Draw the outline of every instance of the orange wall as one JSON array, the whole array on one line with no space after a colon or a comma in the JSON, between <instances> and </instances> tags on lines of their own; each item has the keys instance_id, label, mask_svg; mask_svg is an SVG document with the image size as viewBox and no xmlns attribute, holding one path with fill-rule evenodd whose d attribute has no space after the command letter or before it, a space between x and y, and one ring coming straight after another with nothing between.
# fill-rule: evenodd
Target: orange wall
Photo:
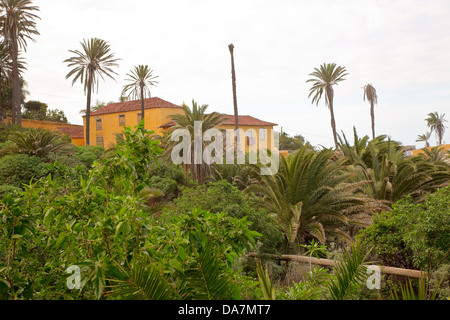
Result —
<instances>
[{"instance_id":1,"label":"orange wall","mask_svg":"<svg viewBox=\"0 0 450 320\"><path fill-rule=\"evenodd\" d=\"M85 143L84 138L73 138L72 137L71 142L74 144L78 146L84 146Z\"/></svg>"},{"instance_id":2,"label":"orange wall","mask_svg":"<svg viewBox=\"0 0 450 320\"><path fill-rule=\"evenodd\" d=\"M47 129L51 130L56 131L58 127L81 127L80 125L76 125L64 123L56 122L46 121L27 119L22 119L22 127L26 128ZM11 123L11 117L7 117L5 120L5 123Z\"/></svg>"},{"instance_id":3,"label":"orange wall","mask_svg":"<svg viewBox=\"0 0 450 320\"><path fill-rule=\"evenodd\" d=\"M90 121L90 145L97 145L97 137L103 137L103 144L106 149L112 144L116 144L114 133L121 133L124 128L124 126L119 126L119 115L125 115L125 126L129 126L134 127L138 125L137 113L141 113L140 110L132 111L119 113L105 114L97 116L91 116ZM154 131L158 134L163 131L160 126L170 121L170 115L183 113L183 109L169 108L153 108L145 110L145 128ZM101 119L102 126L101 130L97 130L96 123L97 119ZM86 124L86 117L83 117L83 123Z\"/></svg>"},{"instance_id":4,"label":"orange wall","mask_svg":"<svg viewBox=\"0 0 450 320\"><path fill-rule=\"evenodd\" d=\"M35 120L29 119L22 119L22 127L27 128L43 129L47 129L53 131L60 131L56 128L61 127L83 127L80 125L76 125L64 123L48 121ZM79 146L83 146L84 144L84 138L77 138L75 139L71 139L74 144ZM5 124L11 123L12 120L10 116L5 119Z\"/></svg>"}]
</instances>

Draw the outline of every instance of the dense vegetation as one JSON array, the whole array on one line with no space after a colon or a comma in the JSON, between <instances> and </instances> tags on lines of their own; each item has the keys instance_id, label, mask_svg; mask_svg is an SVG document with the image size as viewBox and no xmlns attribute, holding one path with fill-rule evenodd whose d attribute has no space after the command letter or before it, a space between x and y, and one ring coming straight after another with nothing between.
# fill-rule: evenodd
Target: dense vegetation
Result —
<instances>
[{"instance_id":1,"label":"dense vegetation","mask_svg":"<svg viewBox=\"0 0 450 320\"><path fill-rule=\"evenodd\" d=\"M402 286L401 278L385 277L382 291L368 290L364 284L367 277L364 266L369 260L385 265L428 271L427 288L444 300L448 295L448 278L449 187L442 188L450 176L450 167L446 162L425 157L407 158L400 151L401 146L380 136L372 140L355 136L355 145L342 138L339 152L302 147L293 154L281 160L279 172L273 176L259 176L256 165L213 165L205 183L199 184L181 168L167 161L158 138L142 126L127 128L115 148L105 151L97 147L77 147L69 144L61 134L47 136L48 132L22 129L18 132L9 131L0 151L1 212L0 245L0 299L309 299L390 299L393 292ZM343 261L334 270L263 258L264 264L247 256L250 250L261 254L300 254ZM67 269L71 266L80 268L81 290L69 290ZM35 145L44 145L52 140L50 152L36 152ZM401 175L402 170L408 170L408 180ZM33 138L41 143L23 143Z\"/></svg>"},{"instance_id":2,"label":"dense vegetation","mask_svg":"<svg viewBox=\"0 0 450 320\"><path fill-rule=\"evenodd\" d=\"M359 137L355 128L352 142L338 134L334 113L334 88L348 76L346 67L325 63L311 73L309 96L314 104L324 101L330 112L334 149L315 148L300 135L290 137L284 132L280 138L280 148L289 151L289 156L281 157L279 170L274 175L260 175L261 164L244 165L199 163L175 165L168 156L175 146L168 132L162 138L145 129L145 97L150 95L150 87L158 83L152 69L146 65L138 65L127 75L129 84L124 87L121 99L126 95L140 100L142 121L135 129L126 127L115 145L106 150L90 145L90 135L85 136L86 146L78 147L70 143L70 138L54 131L22 128L22 118L68 122L63 112L38 101L29 101L22 106L27 94L23 73L26 68L22 55L26 50L28 41L39 35L36 25L38 7L30 0L0 0L0 299L104 299L193 299L197 300L272 299L448 299L450 295L450 260L448 247L450 231L450 175L449 154L442 148L425 149L420 156L407 157L403 145L375 132L375 106L379 99L373 84L365 84L363 98L369 102L372 136ZM91 96L103 78L114 78L119 60L106 40L91 37L80 42L81 49L69 51L71 56L64 61L70 69L66 76L74 84L81 81L86 97L86 131L90 132L90 113L103 107L103 102L91 107ZM184 114L171 115L175 125L172 129L184 129L194 138L194 121L203 121L202 133L221 124L224 118L216 112L207 113L208 106L192 101L192 109L183 103ZM393 267L421 270L427 275L419 280L406 282L401 277L383 275L383 285L377 290L368 285L368 266L371 262ZM428 146L433 132L441 145L445 131L445 114L429 113L426 122L430 131L417 137ZM308 264L282 260L280 254L300 255L310 258ZM233 49L230 44L235 115L238 120ZM335 259L333 267L313 267L312 258ZM3 124L4 116L11 116L13 124Z\"/></svg>"}]
</instances>

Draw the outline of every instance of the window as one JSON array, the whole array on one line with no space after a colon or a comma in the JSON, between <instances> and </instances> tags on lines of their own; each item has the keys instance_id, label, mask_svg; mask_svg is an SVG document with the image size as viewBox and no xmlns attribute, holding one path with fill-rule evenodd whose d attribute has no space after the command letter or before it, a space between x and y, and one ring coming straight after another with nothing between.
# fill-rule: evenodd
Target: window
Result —
<instances>
[{"instance_id":1,"label":"window","mask_svg":"<svg viewBox=\"0 0 450 320\"><path fill-rule=\"evenodd\" d=\"M266 130L264 128L260 128L259 131L259 140L262 141L266 140Z\"/></svg>"},{"instance_id":2,"label":"window","mask_svg":"<svg viewBox=\"0 0 450 320\"><path fill-rule=\"evenodd\" d=\"M254 143L254 141L252 133L254 131L250 130L247 130L246 133L246 141L247 145L253 145Z\"/></svg>"},{"instance_id":3,"label":"window","mask_svg":"<svg viewBox=\"0 0 450 320\"><path fill-rule=\"evenodd\" d=\"M119 115L119 126L125 126L125 115Z\"/></svg>"},{"instance_id":4,"label":"window","mask_svg":"<svg viewBox=\"0 0 450 320\"><path fill-rule=\"evenodd\" d=\"M104 140L102 136L97 136L96 139L96 145L98 146L102 146L103 148L104 144Z\"/></svg>"},{"instance_id":5,"label":"window","mask_svg":"<svg viewBox=\"0 0 450 320\"><path fill-rule=\"evenodd\" d=\"M137 120L138 124L141 122L142 118L142 113L137 113Z\"/></svg>"},{"instance_id":6,"label":"window","mask_svg":"<svg viewBox=\"0 0 450 320\"><path fill-rule=\"evenodd\" d=\"M96 119L96 130L98 131L102 131L102 120L100 119Z\"/></svg>"}]
</instances>

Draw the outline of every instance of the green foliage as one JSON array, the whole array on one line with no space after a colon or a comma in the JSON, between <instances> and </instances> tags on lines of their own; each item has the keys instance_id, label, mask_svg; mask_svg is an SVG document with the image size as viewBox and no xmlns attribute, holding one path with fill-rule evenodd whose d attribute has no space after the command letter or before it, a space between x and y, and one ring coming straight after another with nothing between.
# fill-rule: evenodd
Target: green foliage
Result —
<instances>
[{"instance_id":1,"label":"green foliage","mask_svg":"<svg viewBox=\"0 0 450 320\"><path fill-rule=\"evenodd\" d=\"M261 261L257 261L257 271L258 277L260 284L261 290L263 294L264 300L274 300L276 299L276 295L275 290L272 283L272 279L270 278L268 269L263 267L261 263Z\"/></svg>"},{"instance_id":2,"label":"green foliage","mask_svg":"<svg viewBox=\"0 0 450 320\"><path fill-rule=\"evenodd\" d=\"M302 147L306 146L310 149L312 150L314 149L310 143L301 135L296 135L292 137L291 137L285 132L284 132L280 135L279 140L280 138L279 143L280 144L279 149L282 150L288 150L292 151L300 149Z\"/></svg>"},{"instance_id":3,"label":"green foliage","mask_svg":"<svg viewBox=\"0 0 450 320\"><path fill-rule=\"evenodd\" d=\"M217 182L191 188L183 188L181 196L174 200L175 208L164 209L168 215L183 214L187 214L195 207L200 207L205 210L215 213L226 212L230 217L235 217L240 219L246 217L251 224L250 228L255 231L263 235L260 240L263 244L259 250L262 252L276 252L282 240L282 234L279 227L273 217L269 215L262 209L257 209L258 201L254 195L246 194L239 191L236 187L224 181Z\"/></svg>"},{"instance_id":4,"label":"green foliage","mask_svg":"<svg viewBox=\"0 0 450 320\"><path fill-rule=\"evenodd\" d=\"M39 101L29 101L24 104L25 110L22 116L25 119L29 119L45 121L51 121L55 122L68 123L68 120L64 113L64 111L56 109L54 110L48 109L48 105Z\"/></svg>"},{"instance_id":5,"label":"green foliage","mask_svg":"<svg viewBox=\"0 0 450 320\"><path fill-rule=\"evenodd\" d=\"M409 278L405 285L401 284L400 289L400 297L395 288L391 293L392 300L436 300L439 288L435 289L434 293L429 292L426 286L425 279L421 278L418 285L417 294L416 293L412 282ZM439 287L443 279L443 277L438 285Z\"/></svg>"},{"instance_id":6,"label":"green foliage","mask_svg":"<svg viewBox=\"0 0 450 320\"><path fill-rule=\"evenodd\" d=\"M350 165L349 170L355 172L354 182L364 181L368 181L360 187L360 191L369 196L380 201L384 206L383 210L388 210L390 205L406 196L412 196L416 202L423 201L428 192L433 192L436 188L444 186L448 184L450 180L450 166L442 161L430 161L422 157L415 157L407 158L401 146L398 142L390 140L385 136L379 136L370 141L368 136L359 138L354 128L354 140L353 145L348 141L344 134L343 138L339 137L340 143L339 145L340 151L348 160Z\"/></svg>"},{"instance_id":7,"label":"green foliage","mask_svg":"<svg viewBox=\"0 0 450 320\"><path fill-rule=\"evenodd\" d=\"M328 270L320 267L315 267L310 270L302 281L295 283L287 287L284 291L280 291L277 295L278 299L283 300L322 300L326 298L329 292L327 287L332 277Z\"/></svg>"},{"instance_id":8,"label":"green foliage","mask_svg":"<svg viewBox=\"0 0 450 320\"><path fill-rule=\"evenodd\" d=\"M75 146L75 152L74 157L78 159L86 168L91 168L94 162L95 161L100 159L103 154L105 150L103 147L99 146Z\"/></svg>"},{"instance_id":9,"label":"green foliage","mask_svg":"<svg viewBox=\"0 0 450 320\"><path fill-rule=\"evenodd\" d=\"M335 264L333 277L328 285L330 296L332 300L342 300L347 297L353 286L359 286L365 278L367 269L364 265L369 254L363 252L363 248L360 243L357 243L351 247L351 250L344 253L343 261L339 261Z\"/></svg>"},{"instance_id":10,"label":"green foliage","mask_svg":"<svg viewBox=\"0 0 450 320\"><path fill-rule=\"evenodd\" d=\"M65 140L64 136L58 132L45 129L39 129L29 128L29 130L16 132L8 138L14 143L11 147L3 148L0 152L0 156L3 156L7 154L26 154L32 156L36 156L47 160L50 153L60 153L62 154L71 152L72 144Z\"/></svg>"},{"instance_id":11,"label":"green foliage","mask_svg":"<svg viewBox=\"0 0 450 320\"><path fill-rule=\"evenodd\" d=\"M8 194L11 194L15 192L19 192L21 189L17 187L9 185L0 185L0 198L2 198Z\"/></svg>"},{"instance_id":12,"label":"green foliage","mask_svg":"<svg viewBox=\"0 0 450 320\"><path fill-rule=\"evenodd\" d=\"M394 204L391 211L381 213L374 216L373 225L363 231L357 236L366 242L368 246L373 246L378 259L382 264L397 267L427 270L435 270L442 264L448 264L450 260L448 252L448 244L450 240L450 186L439 190L433 194L429 194L423 204L415 204L411 198L401 200Z\"/></svg>"},{"instance_id":13,"label":"green foliage","mask_svg":"<svg viewBox=\"0 0 450 320\"><path fill-rule=\"evenodd\" d=\"M146 242L146 249L150 256L164 264L168 270L177 270L184 271L195 255L195 251L199 248L203 248L207 243L211 244L211 249L218 259L226 260L230 267L235 259L246 250L250 250L254 249L255 241L255 237L261 236L258 233L249 229L251 223L245 218L240 219L230 216L225 213L212 213L198 208L194 208L187 214L181 214L164 219L158 220L158 223L151 227L151 235Z\"/></svg>"},{"instance_id":14,"label":"green foliage","mask_svg":"<svg viewBox=\"0 0 450 320\"><path fill-rule=\"evenodd\" d=\"M22 188L23 184L29 184L32 179L37 180L49 174L49 170L42 159L35 156L31 156L24 154L19 154L17 155L10 155L0 158L0 185L7 185L19 188Z\"/></svg>"},{"instance_id":15,"label":"green foliage","mask_svg":"<svg viewBox=\"0 0 450 320\"><path fill-rule=\"evenodd\" d=\"M353 174L346 169L346 159L333 159L334 153L328 149L316 153L304 147L289 157L280 159L280 167L277 174L270 176L262 176L261 184L251 186L245 190L263 195L264 202L267 212L276 216L278 222L282 227L286 237L285 252L289 251L291 246L297 246L305 243L306 238L315 238L324 244L328 235L337 236L350 239L344 228L350 224L364 224L368 213L374 210L378 204L368 197L354 192L361 186L361 182L352 183Z\"/></svg>"},{"instance_id":16,"label":"green foliage","mask_svg":"<svg viewBox=\"0 0 450 320\"><path fill-rule=\"evenodd\" d=\"M118 143L112 156L108 157L103 160L103 165L99 168L101 175L105 177L107 190L119 194L123 194L130 191L135 195L149 185L149 167L157 161L156 156L161 154L164 151L158 146L159 142L153 138L154 131L146 130L142 121L134 130L130 127L125 127L123 131L124 139Z\"/></svg>"},{"instance_id":17,"label":"green foliage","mask_svg":"<svg viewBox=\"0 0 450 320\"><path fill-rule=\"evenodd\" d=\"M248 165L236 164L214 164L211 168L210 177L205 181L212 182L216 182L224 180L231 184L235 184L239 190L243 190L253 183L258 183L260 179L260 175ZM246 155L246 161L248 164L248 155Z\"/></svg>"}]
</instances>

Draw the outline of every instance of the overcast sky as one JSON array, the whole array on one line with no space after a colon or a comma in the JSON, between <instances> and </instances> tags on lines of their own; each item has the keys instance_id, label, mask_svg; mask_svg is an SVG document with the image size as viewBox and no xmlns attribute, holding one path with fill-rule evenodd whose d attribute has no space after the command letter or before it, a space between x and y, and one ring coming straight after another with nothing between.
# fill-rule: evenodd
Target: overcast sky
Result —
<instances>
[{"instance_id":1,"label":"overcast sky","mask_svg":"<svg viewBox=\"0 0 450 320\"><path fill-rule=\"evenodd\" d=\"M233 114L229 44L234 43L239 113L279 124L289 135L301 134L314 145L331 147L333 143L329 111L322 100L317 107L308 98L309 74L323 63L334 63L346 67L349 74L335 89L335 114L338 131L344 131L349 137L355 125L360 136L371 134L369 104L363 101L363 86L369 82L376 88L379 100L375 113L377 134L386 134L405 144L423 147L423 143L416 143L417 135L427 132L425 117L431 112L446 113L446 118L450 120L450 0L382 0L378 1L360 0L321 1L285 0L192 0L188 1L110 0L37 0L33 2L40 8L37 28L41 35L36 37L36 43L30 42L25 56L28 63L28 70L25 75L30 93L28 100L37 100L48 103L50 108L63 110L72 124L83 124L79 111L87 106L82 84L72 85L65 77L69 69L63 61L71 56L68 50L79 49L81 40L96 37L108 41L117 58L121 59L116 81L108 80L100 83L98 94L93 96L93 104L97 100L106 102L118 100L128 72L137 64L148 64L159 77L159 85L151 90L153 95L179 105L185 102L190 105L192 100L209 105L208 110ZM450 128L443 139L450 144ZM435 135L430 142L436 144Z\"/></svg>"}]
</instances>

